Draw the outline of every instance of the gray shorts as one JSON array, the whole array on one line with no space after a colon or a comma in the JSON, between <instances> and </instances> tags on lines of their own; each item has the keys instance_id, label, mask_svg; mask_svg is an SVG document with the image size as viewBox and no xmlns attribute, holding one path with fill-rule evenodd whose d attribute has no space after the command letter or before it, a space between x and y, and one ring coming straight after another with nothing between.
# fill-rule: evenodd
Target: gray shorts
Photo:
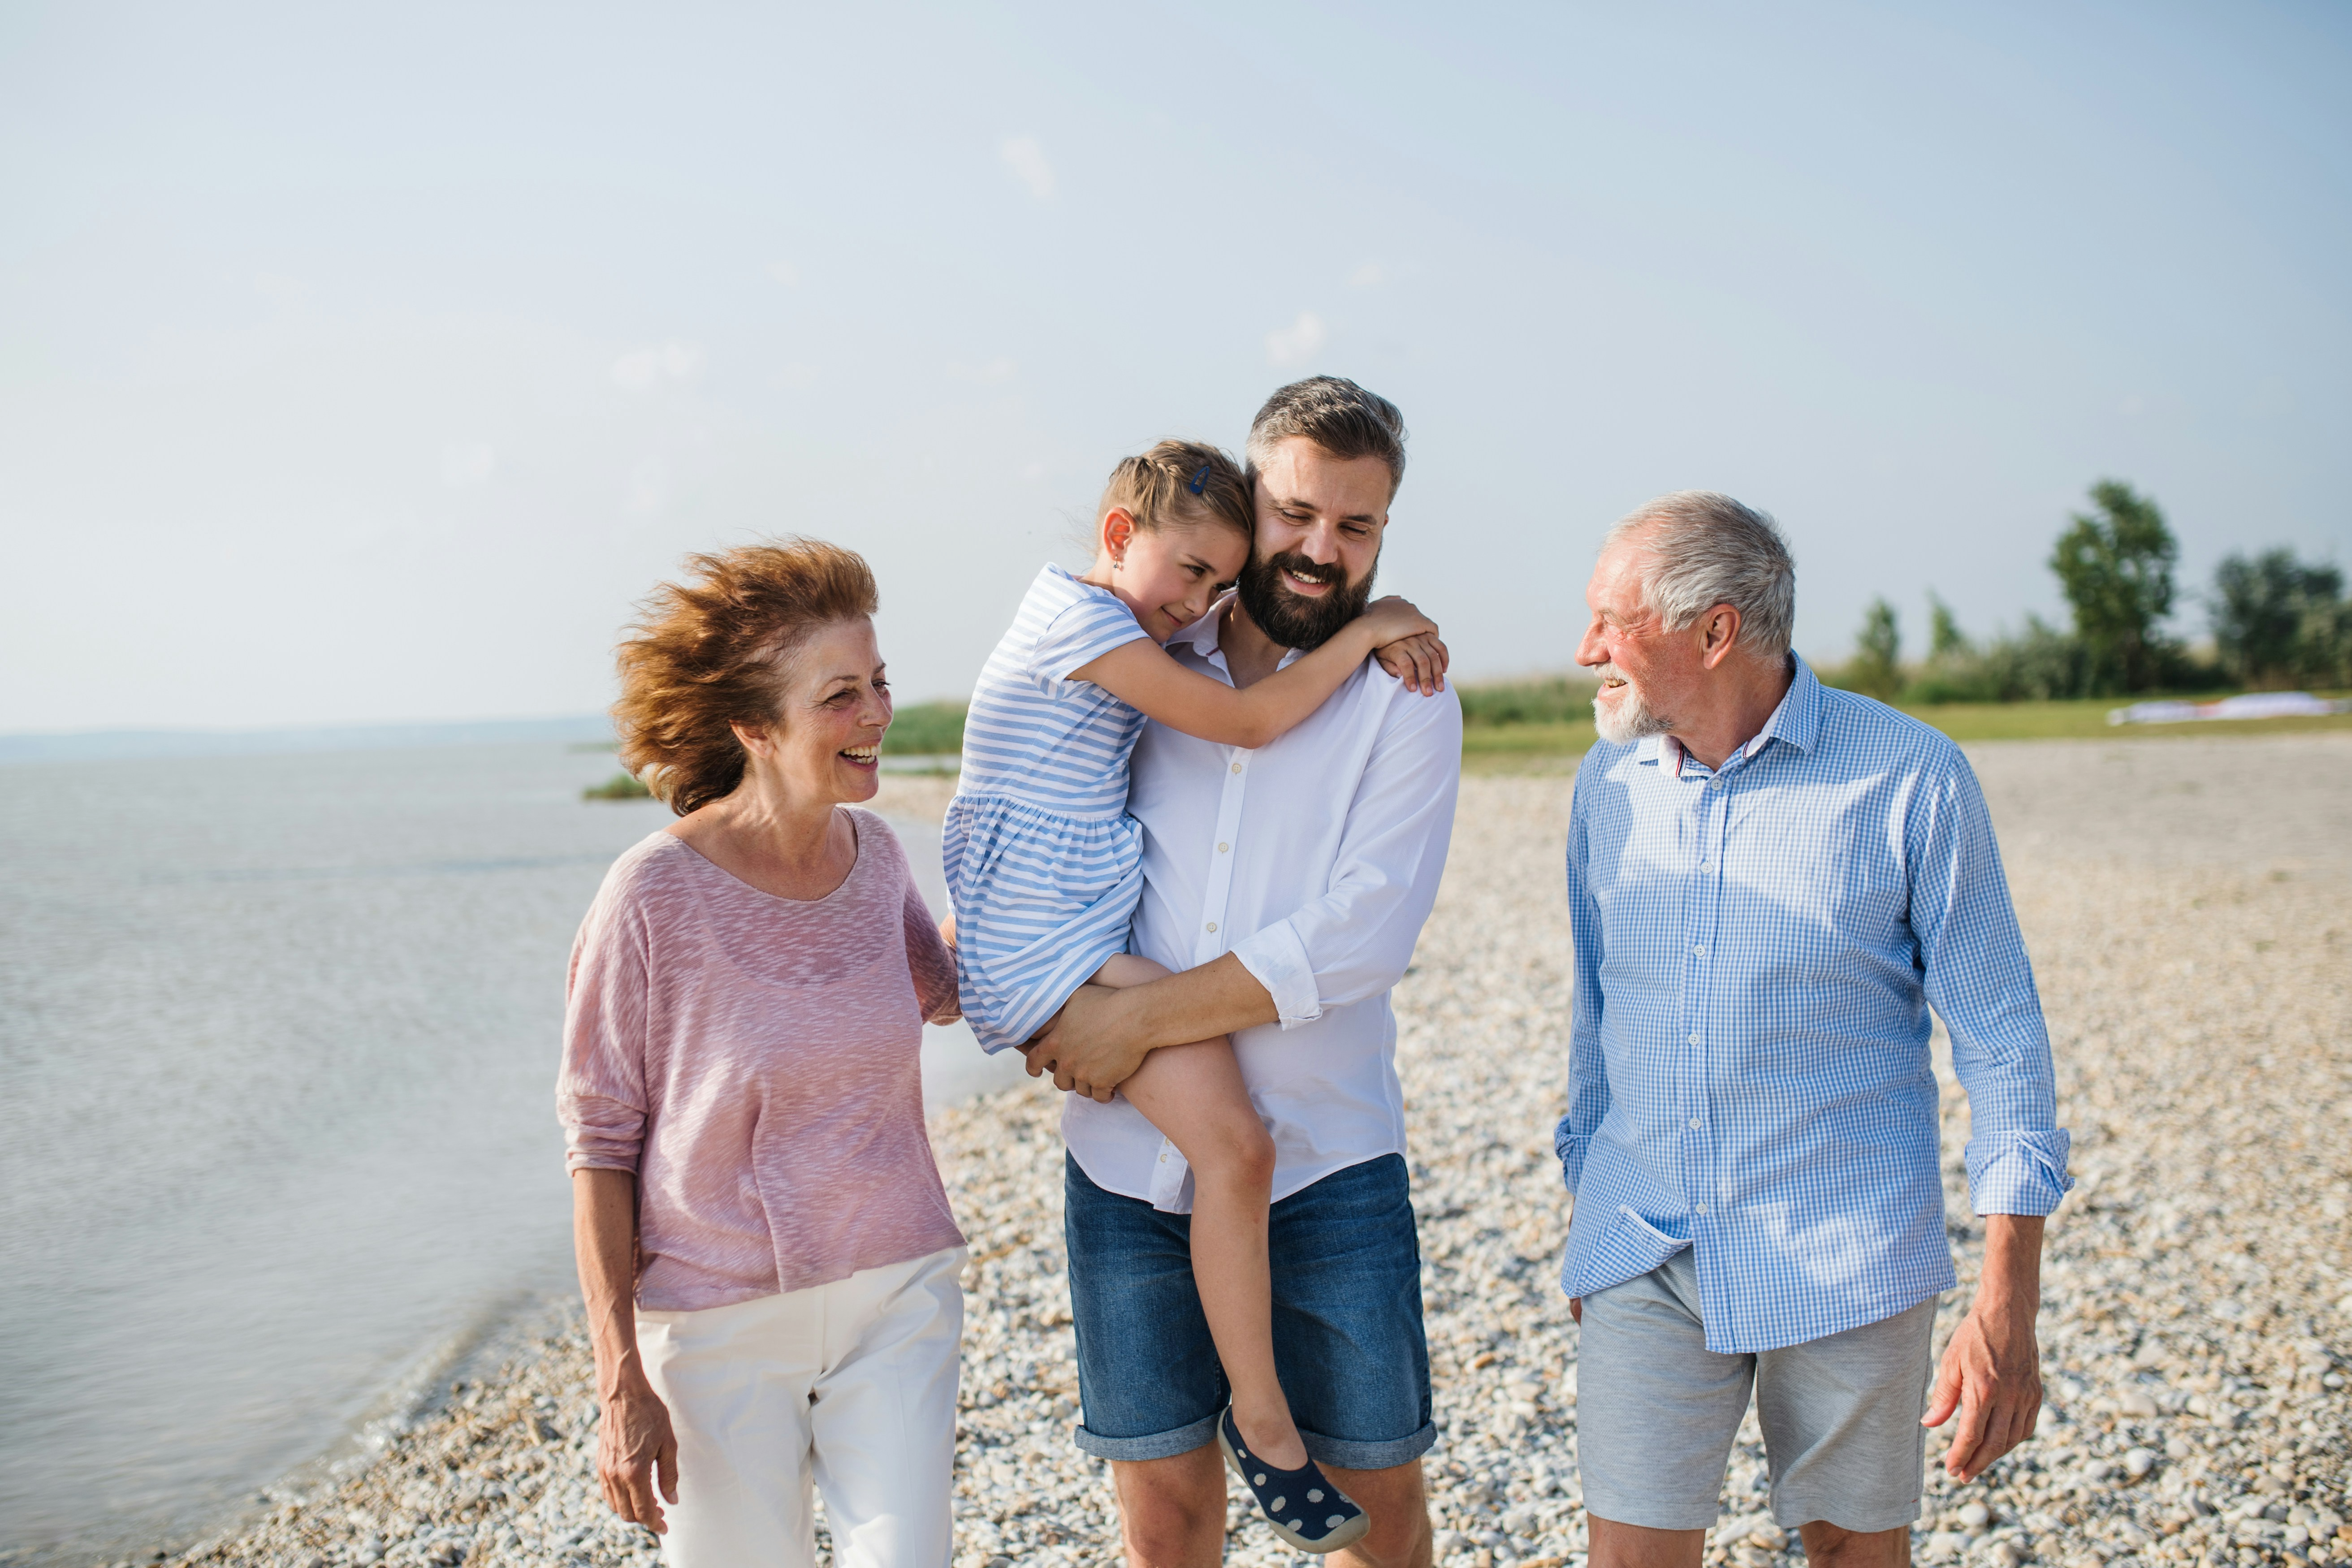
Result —
<instances>
[{"instance_id":1,"label":"gray shorts","mask_svg":"<svg viewBox=\"0 0 2352 1568\"><path fill-rule=\"evenodd\" d=\"M1622 1523L1667 1530L1706 1529L1716 1523L1727 1460L1753 1391L1769 1458L1771 1515L1785 1529L1821 1520L1853 1531L1876 1531L1910 1524L1919 1517L1926 1436L1923 1426L1936 1307L1933 1298L1893 1317L1791 1347L1749 1354L1719 1354L1705 1348L1694 1256L1687 1247L1657 1269L1583 1300L1577 1397L1578 1447L1585 1505L1594 1516Z\"/></svg>"}]
</instances>

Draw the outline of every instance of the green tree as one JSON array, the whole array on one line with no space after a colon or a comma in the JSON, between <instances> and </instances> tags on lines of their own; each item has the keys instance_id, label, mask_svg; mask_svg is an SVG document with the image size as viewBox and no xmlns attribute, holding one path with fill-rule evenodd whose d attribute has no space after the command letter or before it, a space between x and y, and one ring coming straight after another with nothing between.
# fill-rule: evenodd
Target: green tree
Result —
<instances>
[{"instance_id":1,"label":"green tree","mask_svg":"<svg viewBox=\"0 0 2352 1568\"><path fill-rule=\"evenodd\" d=\"M1929 657L1931 663L1943 664L1968 657L1973 650L1969 642L1961 630L1952 609L1932 592L1928 595L1931 616L1931 642Z\"/></svg>"},{"instance_id":2,"label":"green tree","mask_svg":"<svg viewBox=\"0 0 2352 1568\"><path fill-rule=\"evenodd\" d=\"M2314 677L2324 679L2334 662L2331 610L2343 592L2343 574L2332 565L2304 565L2290 550L2280 548L2250 558L2233 552L2217 569L2209 614L2218 652L2228 671L2242 683L2290 682Z\"/></svg>"},{"instance_id":3,"label":"green tree","mask_svg":"<svg viewBox=\"0 0 2352 1568\"><path fill-rule=\"evenodd\" d=\"M1882 596L1869 605L1857 637L1856 652L1843 674L1843 686L1890 701L1901 688L1899 625L1895 608Z\"/></svg>"},{"instance_id":4,"label":"green tree","mask_svg":"<svg viewBox=\"0 0 2352 1568\"><path fill-rule=\"evenodd\" d=\"M2074 632L2088 657L2090 681L2104 689L2137 691L2154 686L2175 654L2158 628L2174 601L2173 566L2179 550L2158 506L2120 480L2102 479L2089 490L2098 514L2073 513L2071 526L2057 541L2050 563L2074 612Z\"/></svg>"}]
</instances>

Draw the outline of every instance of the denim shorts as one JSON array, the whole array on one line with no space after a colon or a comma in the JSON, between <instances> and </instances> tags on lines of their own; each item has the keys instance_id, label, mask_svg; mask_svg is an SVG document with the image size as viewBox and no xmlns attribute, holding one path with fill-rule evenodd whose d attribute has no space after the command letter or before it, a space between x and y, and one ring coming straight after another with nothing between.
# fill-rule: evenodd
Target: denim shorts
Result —
<instances>
[{"instance_id":1,"label":"denim shorts","mask_svg":"<svg viewBox=\"0 0 2352 1568\"><path fill-rule=\"evenodd\" d=\"M1306 1448L1318 1463L1363 1471L1391 1468L1418 1458L1436 1439L1420 1288L1420 1259L1405 1161L1393 1153L1340 1170L1272 1205L1269 1216L1274 1350L1277 1371ZM1189 1247L1190 1216L1159 1212L1149 1202L1105 1192L1066 1155L1066 1228L1083 1409L1076 1441L1083 1451L1109 1460L1148 1460L1187 1453L1210 1444L1229 1391L1194 1286Z\"/></svg>"},{"instance_id":2,"label":"denim shorts","mask_svg":"<svg viewBox=\"0 0 2352 1568\"><path fill-rule=\"evenodd\" d=\"M1749 1354L1722 1354L1706 1349L1693 1253L1686 1247L1660 1268L1584 1299L1579 1353L1578 1446L1585 1505L1593 1515L1622 1523L1669 1530L1698 1530L1715 1524L1727 1459L1752 1394L1767 1451L1772 1516L1784 1528L1822 1521L1861 1533L1895 1529L1919 1518L1926 1433L1923 1426L1937 1300L1933 1297L1886 1319L1797 1345Z\"/></svg>"}]
</instances>

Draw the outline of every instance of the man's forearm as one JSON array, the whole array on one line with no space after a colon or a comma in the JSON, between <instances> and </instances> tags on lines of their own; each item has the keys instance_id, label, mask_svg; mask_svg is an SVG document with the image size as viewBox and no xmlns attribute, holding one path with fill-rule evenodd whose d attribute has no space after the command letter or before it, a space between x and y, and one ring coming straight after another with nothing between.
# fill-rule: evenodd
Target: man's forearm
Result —
<instances>
[{"instance_id":1,"label":"man's forearm","mask_svg":"<svg viewBox=\"0 0 2352 1568\"><path fill-rule=\"evenodd\" d=\"M1148 1049L1195 1042L1276 1021L1278 1015L1272 994L1230 952L1204 965L1120 991L1115 994L1120 1033Z\"/></svg>"},{"instance_id":2,"label":"man's forearm","mask_svg":"<svg viewBox=\"0 0 2352 1568\"><path fill-rule=\"evenodd\" d=\"M1979 1299L2000 1297L2016 1302L2030 1321L2039 1303L2039 1272L2046 1220L2041 1215L1992 1215L1982 1216L1986 1231L1984 1257L1979 1282Z\"/></svg>"}]
</instances>

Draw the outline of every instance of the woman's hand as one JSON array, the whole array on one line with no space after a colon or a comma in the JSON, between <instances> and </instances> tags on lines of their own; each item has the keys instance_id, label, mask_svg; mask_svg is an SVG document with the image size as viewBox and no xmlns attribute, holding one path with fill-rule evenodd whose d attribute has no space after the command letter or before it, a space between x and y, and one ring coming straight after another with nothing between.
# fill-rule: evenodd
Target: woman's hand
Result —
<instances>
[{"instance_id":1,"label":"woman's hand","mask_svg":"<svg viewBox=\"0 0 2352 1568\"><path fill-rule=\"evenodd\" d=\"M603 1396L596 1467L605 1501L624 1519L662 1535L667 1531L660 1502L677 1500L677 1446L667 1408L642 1374L632 1367L617 1380L617 1385Z\"/></svg>"}]
</instances>

